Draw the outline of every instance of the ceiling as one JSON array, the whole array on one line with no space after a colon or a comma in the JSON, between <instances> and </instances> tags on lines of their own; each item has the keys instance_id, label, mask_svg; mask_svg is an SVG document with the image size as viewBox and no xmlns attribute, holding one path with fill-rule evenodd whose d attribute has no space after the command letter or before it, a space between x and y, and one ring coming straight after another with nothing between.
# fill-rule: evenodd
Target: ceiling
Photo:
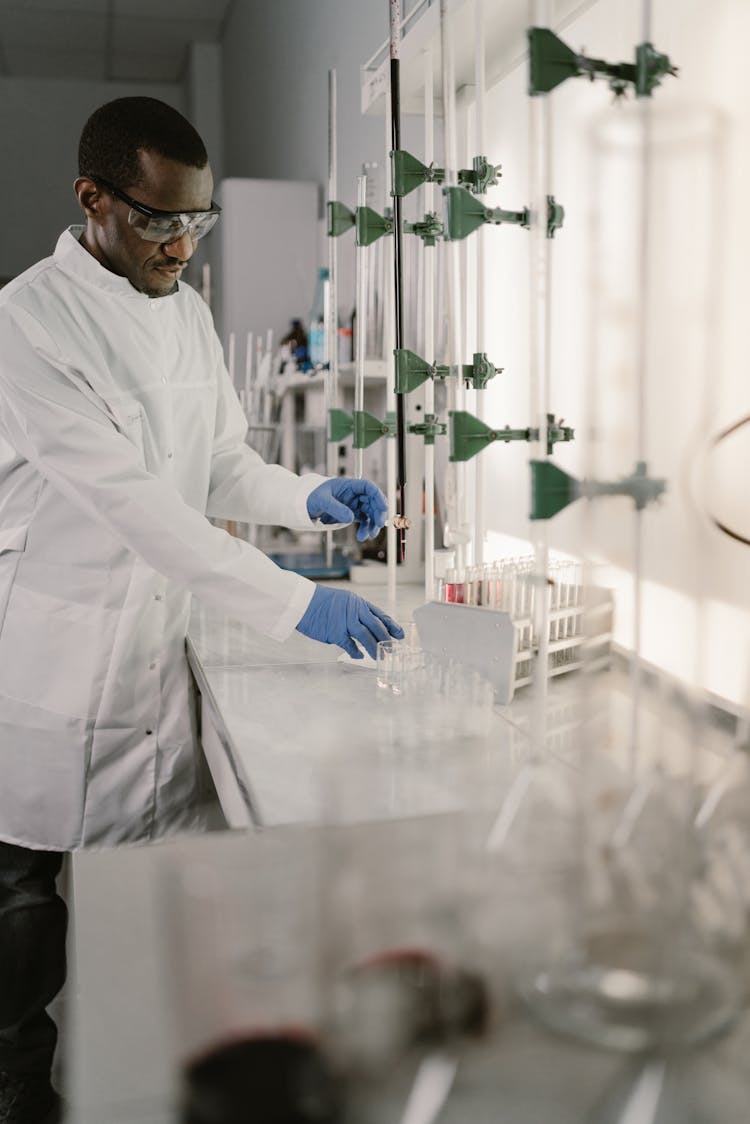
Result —
<instances>
[{"instance_id":1,"label":"ceiling","mask_svg":"<svg viewBox=\"0 0 750 1124\"><path fill-rule=\"evenodd\" d=\"M219 42L232 0L0 0L0 77L157 82L175 82L183 79L190 42Z\"/></svg>"}]
</instances>

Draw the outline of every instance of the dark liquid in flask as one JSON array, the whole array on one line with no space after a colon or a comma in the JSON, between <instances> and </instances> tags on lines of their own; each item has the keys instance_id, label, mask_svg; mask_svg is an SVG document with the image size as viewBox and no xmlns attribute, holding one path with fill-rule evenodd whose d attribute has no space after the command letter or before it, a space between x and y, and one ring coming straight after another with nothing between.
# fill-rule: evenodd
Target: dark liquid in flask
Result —
<instances>
[{"instance_id":1,"label":"dark liquid in flask","mask_svg":"<svg viewBox=\"0 0 750 1124\"><path fill-rule=\"evenodd\" d=\"M185 1068L180 1124L339 1124L341 1118L339 1092L335 1078L315 1041L307 1036L281 1034L234 1039L202 1054Z\"/></svg>"}]
</instances>

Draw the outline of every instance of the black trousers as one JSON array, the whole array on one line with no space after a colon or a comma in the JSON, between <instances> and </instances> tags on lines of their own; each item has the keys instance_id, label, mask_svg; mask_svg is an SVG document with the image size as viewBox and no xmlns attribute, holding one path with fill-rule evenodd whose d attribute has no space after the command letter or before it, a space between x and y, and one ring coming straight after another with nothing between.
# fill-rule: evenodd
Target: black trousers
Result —
<instances>
[{"instance_id":1,"label":"black trousers","mask_svg":"<svg viewBox=\"0 0 750 1124\"><path fill-rule=\"evenodd\" d=\"M63 987L66 971L65 946L67 924L67 907L56 891L56 880L62 865L62 853L39 851L0 842L0 1069L13 1073L50 1074L57 1038L57 1028L45 1009Z\"/></svg>"}]
</instances>

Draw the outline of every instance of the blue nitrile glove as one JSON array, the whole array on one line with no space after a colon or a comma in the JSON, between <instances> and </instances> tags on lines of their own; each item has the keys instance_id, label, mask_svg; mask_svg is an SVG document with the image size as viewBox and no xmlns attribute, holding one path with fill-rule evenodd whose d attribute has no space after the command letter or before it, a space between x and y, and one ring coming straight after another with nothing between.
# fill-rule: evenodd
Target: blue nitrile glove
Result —
<instances>
[{"instance_id":1,"label":"blue nitrile glove","mask_svg":"<svg viewBox=\"0 0 750 1124\"><path fill-rule=\"evenodd\" d=\"M298 631L311 638L326 643L340 645L352 658L359 659L362 655L354 641L358 641L374 659L376 654L376 644L391 637L401 639L404 635L403 629L383 611L357 595L346 591L317 585L310 604L296 627Z\"/></svg>"},{"instance_id":2,"label":"blue nitrile glove","mask_svg":"<svg viewBox=\"0 0 750 1124\"><path fill-rule=\"evenodd\" d=\"M360 542L376 536L384 524L387 511L386 498L377 486L367 480L343 477L338 477L326 481L311 492L307 499L307 509L311 519L319 519L325 524L348 524L354 520L358 523L357 538Z\"/></svg>"}]
</instances>

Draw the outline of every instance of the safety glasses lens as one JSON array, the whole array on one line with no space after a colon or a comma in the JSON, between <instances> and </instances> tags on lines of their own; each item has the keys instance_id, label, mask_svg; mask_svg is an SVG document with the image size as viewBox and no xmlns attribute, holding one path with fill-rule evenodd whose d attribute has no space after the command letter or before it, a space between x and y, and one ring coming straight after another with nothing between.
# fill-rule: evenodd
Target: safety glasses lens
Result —
<instances>
[{"instance_id":1,"label":"safety glasses lens","mask_svg":"<svg viewBox=\"0 0 750 1124\"><path fill-rule=\"evenodd\" d=\"M128 218L129 223L143 239L164 244L176 241L188 232L195 242L203 237L215 224L219 216L218 211L195 214L185 213L167 217L159 216L147 217L131 208Z\"/></svg>"}]
</instances>

